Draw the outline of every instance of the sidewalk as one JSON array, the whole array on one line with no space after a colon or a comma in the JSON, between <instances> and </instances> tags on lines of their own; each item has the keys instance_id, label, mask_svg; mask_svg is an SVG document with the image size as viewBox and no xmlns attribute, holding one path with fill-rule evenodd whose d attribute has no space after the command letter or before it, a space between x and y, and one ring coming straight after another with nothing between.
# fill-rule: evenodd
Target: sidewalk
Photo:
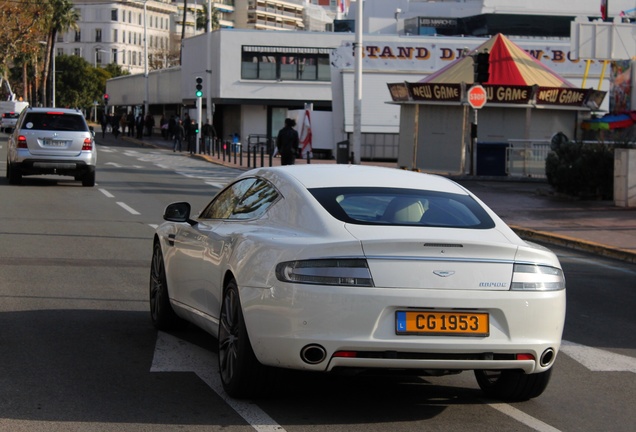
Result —
<instances>
[{"instance_id":1,"label":"sidewalk","mask_svg":"<svg viewBox=\"0 0 636 432\"><path fill-rule=\"evenodd\" d=\"M474 193L491 208L524 239L546 243L584 251L636 264L636 208L623 208L614 206L613 201L585 201L575 200L555 194L546 182L504 178L452 178ZM248 163L245 153L241 165L238 155L235 162L233 153L224 160L222 156L190 155L184 151L184 157L194 157L225 166L246 170L254 166L253 159ZM155 148L172 149L172 142L158 137L146 137L141 141L120 135L120 139ZM361 164L377 165L398 168L395 162L373 162L365 161ZM315 159L309 163L336 163L335 160ZM272 158L272 166L280 166L280 158ZM257 154L256 166L261 167L261 155ZM265 166L269 166L269 156L264 156L263 162ZM297 160L296 164L308 163L306 160Z\"/></svg>"}]
</instances>

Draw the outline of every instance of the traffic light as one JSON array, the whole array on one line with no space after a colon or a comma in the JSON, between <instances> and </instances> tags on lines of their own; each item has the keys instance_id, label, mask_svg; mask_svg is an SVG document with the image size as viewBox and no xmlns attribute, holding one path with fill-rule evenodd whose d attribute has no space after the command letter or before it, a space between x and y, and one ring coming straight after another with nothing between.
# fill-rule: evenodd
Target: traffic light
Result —
<instances>
[{"instance_id":1,"label":"traffic light","mask_svg":"<svg viewBox=\"0 0 636 432\"><path fill-rule=\"evenodd\" d=\"M484 83L488 82L489 78L489 58L490 54L487 52L483 52L477 54L474 58L474 81L477 83Z\"/></svg>"},{"instance_id":2,"label":"traffic light","mask_svg":"<svg viewBox=\"0 0 636 432\"><path fill-rule=\"evenodd\" d=\"M195 94L197 98L201 98L203 95L202 88L202 78L200 77L196 77L196 92Z\"/></svg>"},{"instance_id":3,"label":"traffic light","mask_svg":"<svg viewBox=\"0 0 636 432\"><path fill-rule=\"evenodd\" d=\"M103 99L104 97L104 104L107 105L108 105L109 100L109 96L108 94L104 94Z\"/></svg>"},{"instance_id":4,"label":"traffic light","mask_svg":"<svg viewBox=\"0 0 636 432\"><path fill-rule=\"evenodd\" d=\"M198 134L199 132L199 123L194 123L193 125L195 133Z\"/></svg>"}]
</instances>

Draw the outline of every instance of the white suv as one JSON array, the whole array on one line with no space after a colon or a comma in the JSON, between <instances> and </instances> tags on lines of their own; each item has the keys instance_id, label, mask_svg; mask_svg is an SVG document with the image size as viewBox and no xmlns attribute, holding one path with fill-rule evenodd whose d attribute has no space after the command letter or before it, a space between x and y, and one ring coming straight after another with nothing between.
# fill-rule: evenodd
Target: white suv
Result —
<instances>
[{"instance_id":1,"label":"white suv","mask_svg":"<svg viewBox=\"0 0 636 432\"><path fill-rule=\"evenodd\" d=\"M19 117L15 128L9 137L7 153L7 174L10 184L20 184L23 176L49 174L68 176L73 176L77 180L81 180L83 186L94 186L97 154L94 139L94 131L88 126L84 117L80 111L72 109L48 108L29 108L23 110Z\"/></svg>"}]
</instances>

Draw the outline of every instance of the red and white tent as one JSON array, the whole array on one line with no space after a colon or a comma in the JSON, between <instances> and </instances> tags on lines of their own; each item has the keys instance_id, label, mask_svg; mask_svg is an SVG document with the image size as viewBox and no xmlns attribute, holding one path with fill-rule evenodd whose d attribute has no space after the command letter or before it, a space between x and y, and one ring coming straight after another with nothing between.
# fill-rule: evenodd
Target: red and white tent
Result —
<instances>
[{"instance_id":1,"label":"red and white tent","mask_svg":"<svg viewBox=\"0 0 636 432\"><path fill-rule=\"evenodd\" d=\"M489 62L489 80L481 84L528 86L537 85L543 87L562 87L575 88L573 84L561 77L502 34L498 34L482 44L466 56L455 61L419 82L424 83L465 83L469 84L474 82L473 54L487 51L490 55Z\"/></svg>"}]
</instances>

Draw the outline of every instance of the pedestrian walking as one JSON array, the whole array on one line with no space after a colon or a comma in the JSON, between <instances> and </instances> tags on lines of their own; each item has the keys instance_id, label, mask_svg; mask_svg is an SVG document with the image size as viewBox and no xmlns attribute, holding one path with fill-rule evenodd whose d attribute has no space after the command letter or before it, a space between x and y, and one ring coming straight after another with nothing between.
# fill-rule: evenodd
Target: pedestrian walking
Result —
<instances>
[{"instance_id":1,"label":"pedestrian walking","mask_svg":"<svg viewBox=\"0 0 636 432\"><path fill-rule=\"evenodd\" d=\"M101 118L101 124L102 138L105 138L105 135L108 124L108 115L104 112Z\"/></svg>"},{"instance_id":2,"label":"pedestrian walking","mask_svg":"<svg viewBox=\"0 0 636 432\"><path fill-rule=\"evenodd\" d=\"M281 165L293 165L299 150L299 136L297 131L293 129L296 124L295 120L286 117L285 122L285 126L279 132L277 138L277 146L278 152L281 156Z\"/></svg>"}]
</instances>

